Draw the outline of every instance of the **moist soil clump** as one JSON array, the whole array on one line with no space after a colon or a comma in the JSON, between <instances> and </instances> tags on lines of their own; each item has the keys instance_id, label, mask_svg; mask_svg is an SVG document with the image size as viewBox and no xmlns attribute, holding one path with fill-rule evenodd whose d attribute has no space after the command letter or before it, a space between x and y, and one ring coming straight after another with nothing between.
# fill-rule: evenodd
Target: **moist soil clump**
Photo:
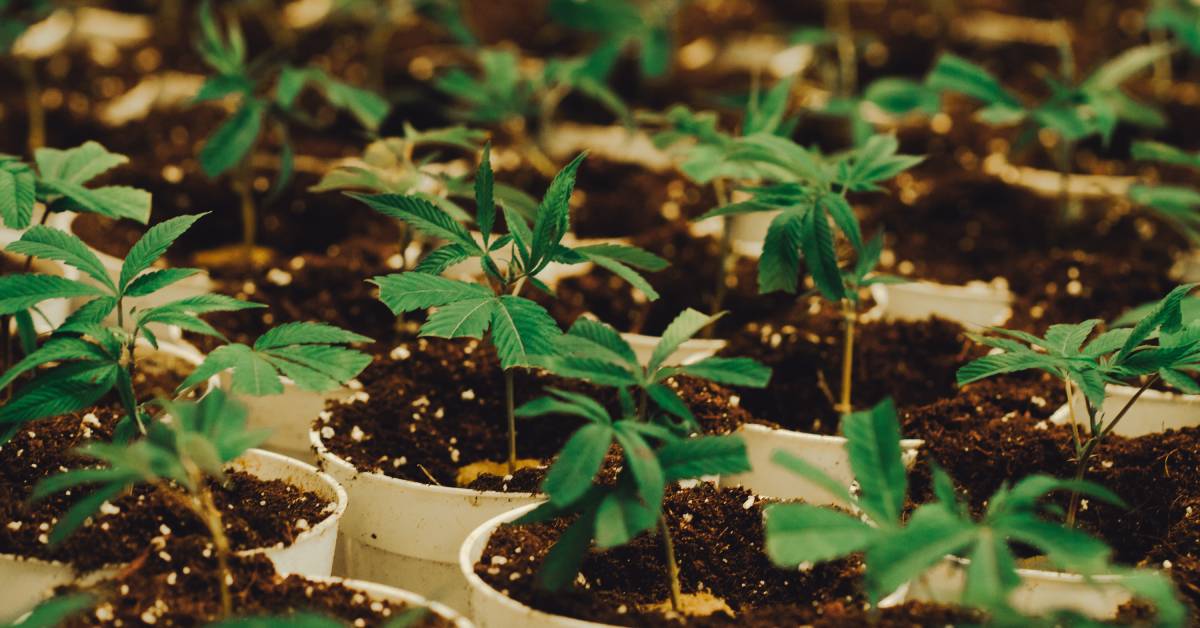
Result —
<instances>
[{"instance_id":1,"label":"moist soil clump","mask_svg":"<svg viewBox=\"0 0 1200 628\"><path fill-rule=\"evenodd\" d=\"M902 413L904 435L926 441L913 475L911 496L917 504L931 499L928 461L937 461L961 487L977 513L985 508L984 500L1006 482L1011 483L1036 472L1067 479L1074 474L1074 453L1070 426L1050 424L1047 417L1065 401L1060 382L1038 375L1010 376L967 386L956 396ZM1114 550L1114 559L1125 564L1165 567L1194 607L1200 602L1200 505L1200 428L1187 428L1133 438L1110 436L1096 450L1084 478L1114 491L1129 507L1121 508L1090 500L1079 512L1079 525L1104 539ZM1055 497L1066 507L1067 494Z\"/></svg>"},{"instance_id":2,"label":"moist soil clump","mask_svg":"<svg viewBox=\"0 0 1200 628\"><path fill-rule=\"evenodd\" d=\"M147 553L136 566L86 589L99 599L95 606L66 622L64 626L179 625L202 625L222 619L218 580L220 572L210 550L211 544L203 537L189 537L166 542L159 551ZM236 557L231 561L233 605L237 616L283 616L295 613L312 613L337 618L355 626L378 626L405 613L407 609L401 605L371 599L364 594L339 584L312 581L298 575L281 576L266 556ZM447 627L453 624L431 613L425 613L414 625L424 627Z\"/></svg>"},{"instance_id":3,"label":"moist soil clump","mask_svg":"<svg viewBox=\"0 0 1200 628\"><path fill-rule=\"evenodd\" d=\"M89 442L108 442L121 415L120 411L100 407L87 411L36 421L22 427L0 450L0 518L6 525L0 529L0 552L70 563L81 572L108 565L128 562L148 552L153 540L207 534L202 522L163 491L140 485L114 501L56 548L48 546L47 536L61 517L89 489L74 489L32 504L29 500L38 481L60 472L88 465L92 461L71 451ZM264 481L242 472L229 473L224 484L214 486L214 499L222 512L230 540L237 551L291 543L297 536L326 518L335 505L314 494L277 480Z\"/></svg>"},{"instance_id":4,"label":"moist soil clump","mask_svg":"<svg viewBox=\"0 0 1200 628\"><path fill-rule=\"evenodd\" d=\"M671 265L657 273L645 273L645 277L660 295L658 301L651 301L623 280L606 270L595 268L585 273L565 278L558 282L554 299L541 295L535 296L561 324L568 325L587 312L625 332L659 335L682 310L690 307L705 312L712 311L719 268L720 243L715 237L694 235L686 223L675 223L633 238L631 243L671 261ZM728 335L745 324L784 312L795 302L796 297L785 293L758 295L757 265L754 260L737 256L725 303L732 311L715 324L717 336Z\"/></svg>"},{"instance_id":5,"label":"moist soil clump","mask_svg":"<svg viewBox=\"0 0 1200 628\"><path fill-rule=\"evenodd\" d=\"M360 470L416 482L455 486L460 467L480 461L502 462L508 457L503 375L492 348L476 340L419 339L396 346L386 358L380 357L357 378L363 387L346 399L331 401L316 424L326 448ZM754 418L732 400L728 389L688 377L672 382L707 433L725 433ZM582 422L576 417L553 415L517 419L518 458L550 461ZM547 385L595 396L615 412L618 402L614 391L522 369L515 372L516 406L542 396ZM482 475L473 487L518 491L535 491L545 470L531 469L517 472L512 478Z\"/></svg>"},{"instance_id":6,"label":"moist soil clump","mask_svg":"<svg viewBox=\"0 0 1200 628\"><path fill-rule=\"evenodd\" d=\"M765 552L762 518L764 502L743 489L720 489L704 482L691 489L668 488L663 510L674 539L683 593L706 592L725 601L735 615L721 611L708 617L687 619L687 626L761 626L800 625L816 622L823 626L862 625L864 598L860 589L861 561L851 558L817 565L808 570L780 569L771 564ZM586 620L629 626L678 626L682 621L646 607L669 599L669 584L660 534L645 533L626 546L588 553L577 580L563 591L552 594L535 587L535 575L551 546L571 521L559 520L525 526L502 525L492 537L474 571L493 588L518 601L542 611ZM918 614L941 626L948 610L909 604L896 612L895 621Z\"/></svg>"},{"instance_id":7,"label":"moist soil clump","mask_svg":"<svg viewBox=\"0 0 1200 628\"><path fill-rule=\"evenodd\" d=\"M765 389L734 387L743 405L751 414L788 429L821 434L837 434L839 412L833 409L840 392L844 334L842 316L816 299L797 305L791 314L768 323L750 324L731 338L721 355L753 357L773 369L771 381ZM889 396L901 407L924 404L956 394L956 369L973 354L962 328L955 323L935 318L925 321L873 321L857 324L854 351L852 397L857 408L869 407Z\"/></svg>"}]
</instances>

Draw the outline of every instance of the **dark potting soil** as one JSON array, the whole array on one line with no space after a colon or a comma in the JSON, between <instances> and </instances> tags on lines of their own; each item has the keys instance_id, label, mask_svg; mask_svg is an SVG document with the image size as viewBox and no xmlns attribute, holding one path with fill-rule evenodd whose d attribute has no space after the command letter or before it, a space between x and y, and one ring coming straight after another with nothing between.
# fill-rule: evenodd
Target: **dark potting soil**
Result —
<instances>
[{"instance_id":1,"label":"dark potting soil","mask_svg":"<svg viewBox=\"0 0 1200 628\"><path fill-rule=\"evenodd\" d=\"M137 565L84 590L99 598L94 606L67 621L64 626L118 626L147 625L190 626L203 625L222 619L219 586L220 571L207 539L199 537L168 540L158 551L147 553ZM311 613L339 619L353 626L379 626L409 610L403 605L374 600L362 593L339 584L313 581L298 575L280 576L270 560L262 556L234 557L231 563L231 594L235 615L242 617L265 616L281 617L296 613ZM424 627L450 627L449 622L431 613L425 613L412 625Z\"/></svg>"},{"instance_id":2,"label":"dark potting soil","mask_svg":"<svg viewBox=\"0 0 1200 628\"><path fill-rule=\"evenodd\" d=\"M644 608L669 600L669 584L660 534L643 534L626 546L589 553L575 582L553 595L537 588L534 577L548 551L570 521L562 520L525 526L502 525L492 537L475 568L476 573L499 592L539 610L591 621L630 626L759 626L804 625L814 622L826 626L862 625L864 600L858 584L862 564L856 559L839 560L802 571L774 567L765 554L762 518L763 502L744 489L719 489L705 482L692 489L668 489L663 511L673 535L683 593L705 592L724 600L736 615L720 612L705 618L669 618L663 611ZM898 622L915 615L943 626L945 617L963 617L941 609L911 605L884 616Z\"/></svg>"},{"instance_id":3,"label":"dark potting soil","mask_svg":"<svg viewBox=\"0 0 1200 628\"><path fill-rule=\"evenodd\" d=\"M926 440L912 476L912 496L917 503L931 499L927 461L934 460L954 478L976 511L984 509L984 501L1002 484L1039 472L1066 479L1074 474L1072 437L1069 426L1052 424L1046 419L1064 400L1060 384L1036 374L974 383L953 397L903 412L904 435ZM1118 494L1129 506L1126 510L1091 500L1079 513L1080 525L1104 539L1114 549L1114 558L1121 563L1165 568L1194 606L1200 605L1200 485L1200 428L1190 428L1133 438L1110 436L1096 451L1085 477ZM1066 494L1056 497L1066 507Z\"/></svg>"},{"instance_id":4,"label":"dark potting soil","mask_svg":"<svg viewBox=\"0 0 1200 628\"><path fill-rule=\"evenodd\" d=\"M67 509L90 490L74 489L33 504L28 502L38 481L65 470L88 465L90 460L73 453L73 449L89 442L108 441L121 413L98 406L90 411L41 420L23 426L12 439L0 447L0 519L6 523L0 530L0 552L67 562L82 571L137 559L165 539L207 534L201 521L161 490L139 487L111 502L111 508L105 508L58 547L51 549L46 540L50 531ZM231 543L239 550L266 547L291 542L297 535L324 520L334 505L316 495L277 480L264 481L242 472L229 473L223 486L214 486L214 498L222 512Z\"/></svg>"},{"instance_id":5,"label":"dark potting soil","mask_svg":"<svg viewBox=\"0 0 1200 628\"><path fill-rule=\"evenodd\" d=\"M670 260L671 265L659 272L643 274L661 297L656 301L649 301L626 282L606 270L595 268L583 274L562 279L557 283L555 299L535 295L561 324L568 325L580 316L589 312L622 331L652 335L660 334L683 309L691 307L705 312L711 311L718 277L720 244L716 238L694 236L685 223L676 223L633 237L632 243ZM754 260L737 256L724 306L732 311L715 324L717 337L724 337L748 322L784 312L795 302L795 296L782 293L759 296L757 285L757 266Z\"/></svg>"},{"instance_id":6,"label":"dark potting soil","mask_svg":"<svg viewBox=\"0 0 1200 628\"><path fill-rule=\"evenodd\" d=\"M503 375L491 347L473 340L421 339L398 344L388 358L380 357L357 378L363 387L345 401L331 401L317 425L327 448L362 471L372 471L409 481L455 486L459 468L475 462L506 460L507 446ZM685 377L674 383L706 432L725 433L752 419L748 412L734 404L727 389ZM518 458L550 461L581 423L579 418L558 415L517 420ZM617 400L612 389L597 389L579 382L562 380L537 371L517 370L515 380L516 406L543 395L545 385L592 394L614 408ZM475 487L519 491L536 490L543 472L533 469L508 477L482 477Z\"/></svg>"},{"instance_id":7,"label":"dark potting soil","mask_svg":"<svg viewBox=\"0 0 1200 628\"><path fill-rule=\"evenodd\" d=\"M732 337L721 355L753 357L774 370L766 389L735 388L743 406L751 413L788 429L836 435L839 413L833 409L840 392L843 357L844 327L841 316L815 298L797 305L788 315L762 323L751 323ZM868 408L890 395L900 407L925 404L955 394L955 371L972 353L961 326L936 318L926 321L874 321L857 324L854 348L852 396L856 409Z\"/></svg>"},{"instance_id":8,"label":"dark potting soil","mask_svg":"<svg viewBox=\"0 0 1200 628\"><path fill-rule=\"evenodd\" d=\"M267 305L266 308L208 315L205 319L232 341L251 344L271 327L290 322L318 321L338 326L364 335L377 341L376 347L392 348L401 334L397 330L397 318L377 297L377 288L367 280L375 276L397 272L401 262L398 242L375 238L356 237L330 246L322 253L301 253L288 258L277 257L267 266L250 268L245 265L210 270L215 292ZM207 337L191 339L199 346L210 349L217 341Z\"/></svg>"}]
</instances>

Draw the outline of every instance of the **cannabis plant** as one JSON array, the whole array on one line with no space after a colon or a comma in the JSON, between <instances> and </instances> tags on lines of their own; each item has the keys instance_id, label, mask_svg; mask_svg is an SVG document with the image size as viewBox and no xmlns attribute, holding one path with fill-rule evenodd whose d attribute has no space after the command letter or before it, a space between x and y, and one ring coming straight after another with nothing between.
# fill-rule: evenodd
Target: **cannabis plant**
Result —
<instances>
[{"instance_id":1,"label":"cannabis plant","mask_svg":"<svg viewBox=\"0 0 1200 628\"><path fill-rule=\"evenodd\" d=\"M452 69L436 81L437 88L459 102L453 114L469 123L500 128L509 136L525 161L547 177L553 177L558 168L545 152L554 116L562 100L571 93L578 92L598 102L624 121L631 117L625 104L605 83L616 57L615 51L602 48L585 57L548 59L537 71L529 72L519 56L510 50L496 49L483 49L478 52L479 75L475 78L461 68ZM529 134L536 127L536 138Z\"/></svg>"},{"instance_id":2,"label":"cannabis plant","mask_svg":"<svg viewBox=\"0 0 1200 628\"><path fill-rule=\"evenodd\" d=\"M24 32L32 25L48 17L54 8L54 3L49 0L0 0L0 52L18 71L24 92L28 126L27 147L29 154L44 146L46 135L45 114L41 99L42 92L34 60L29 57L13 55L14 45Z\"/></svg>"},{"instance_id":3,"label":"cannabis plant","mask_svg":"<svg viewBox=\"0 0 1200 628\"><path fill-rule=\"evenodd\" d=\"M292 175L294 156L288 137L289 126L296 125L315 127L315 121L299 107L298 100L305 87L314 87L333 106L350 114L368 131L373 132L378 128L388 110L388 103L372 92L343 83L316 67L299 68L279 63L269 55L247 62L245 42L238 22L231 19L223 30L213 12L211 3L206 0L199 9L200 33L196 46L202 59L215 73L206 80L194 100L198 103L236 97L237 109L206 141L199 154L200 164L206 175L213 178L233 172L232 184L240 200L244 253L247 260L254 259L257 223L257 214L254 200L252 155L267 129L272 127L283 138L279 166L272 194L276 194L286 186Z\"/></svg>"},{"instance_id":4,"label":"cannabis plant","mask_svg":"<svg viewBox=\"0 0 1200 628\"><path fill-rule=\"evenodd\" d=\"M1094 319L1075 324L1051 325L1043 338L1015 330L993 328L994 336L972 334L973 340L996 350L960 368L957 374L959 386L1001 374L1040 369L1062 381L1067 396L1075 456L1075 480L1083 479L1096 448L1116 427L1145 390L1160 381L1190 393L1200 393L1200 388L1188 373L1200 370L1200 322L1183 323L1181 303L1195 284L1178 287L1166 296L1133 327L1108 330L1091 337L1102 321ZM1105 416L1103 409L1107 384L1134 381L1142 380L1136 394L1112 417ZM1073 493L1067 516L1067 525L1074 525L1079 503L1079 493ZM1075 398L1081 392L1087 417L1077 417Z\"/></svg>"},{"instance_id":5,"label":"cannabis plant","mask_svg":"<svg viewBox=\"0 0 1200 628\"><path fill-rule=\"evenodd\" d=\"M432 309L420 332L422 336L489 338L504 371L508 441L508 467L514 469L517 463L514 393L514 368L535 366L541 358L553 354L560 329L543 307L520 294L526 283L548 294L554 293L539 277L551 264L593 263L611 271L655 299L659 296L637 270L661 270L667 262L641 249L615 244L600 244L571 248L562 243L570 228L569 200L583 155L579 156L554 177L539 207L532 227L516 211L500 206L509 233L503 236L494 232L497 216L489 149L485 150L474 181L479 239L442 209L417 195L357 195L363 203L405 222L418 231L448 243L425 257L413 271L377 277L371 280L380 287L380 299L396 314ZM471 259L478 259L483 273L483 284L439 277L449 266Z\"/></svg>"},{"instance_id":6,"label":"cannabis plant","mask_svg":"<svg viewBox=\"0 0 1200 628\"><path fill-rule=\"evenodd\" d=\"M758 266L758 286L761 294L779 291L795 293L799 282L801 257L817 292L832 303L839 304L844 321L843 357L840 399L835 408L841 415L852 411L852 382L855 330L861 304L860 289L876 283L895 283L898 278L873 274L882 252L882 233L865 241L860 224L848 200L849 193L882 191L881 184L920 162L922 157L897 154L898 142L892 135L875 135L861 147L828 157L801 147L790 141L767 137L753 137L754 155L790 173L789 182L749 189L752 199L717 208L707 213L706 217L769 211L780 212L771 222L764 240ZM834 226L849 243L856 255L855 263L842 263L835 240Z\"/></svg>"},{"instance_id":7,"label":"cannabis plant","mask_svg":"<svg viewBox=\"0 0 1200 628\"><path fill-rule=\"evenodd\" d=\"M773 461L797 475L815 483L852 505L855 514L799 503L768 505L765 514L766 548L773 563L785 568L828 561L860 553L864 556L866 590L873 605L906 583L919 583L927 571L951 555L967 558L966 580L958 604L988 612L995 621L1015 618L1009 599L1020 583L1013 543L1040 551L1055 567L1089 576L1101 574L1121 574L1124 587L1156 604L1160 621L1165 625L1182 625L1186 612L1175 597L1171 581L1160 573L1114 567L1110 562L1111 550L1102 542L1078 530L1053 522L1062 512L1041 502L1046 495L1064 490L1086 494L1098 500L1121 505L1121 499L1103 487L1079 480L1061 480L1043 475L1030 475L1010 486L1006 483L986 501L987 509L977 520L959 499L952 480L935 464L931 464L935 501L920 506L904 518L907 478L900 445L900 430L893 403L888 399L869 410L843 417L842 426L848 440L847 451L858 488L856 494L813 465L784 451L776 452Z\"/></svg>"},{"instance_id":8,"label":"cannabis plant","mask_svg":"<svg viewBox=\"0 0 1200 628\"><path fill-rule=\"evenodd\" d=\"M547 474L541 488L549 500L514 522L518 525L548 521L567 516L579 515L562 534L545 558L537 574L538 585L555 592L573 581L593 540L600 549L620 546L657 527L662 537L670 581L671 603L675 611L680 609L681 587L673 540L661 507L666 488L675 482L719 474L734 474L750 470L744 443L739 436L677 437L671 430L638 418L631 396L621 390L621 418L614 421L604 406L584 395L549 388L551 395L528 403L520 408L519 416L572 415L588 422L571 436ZM621 469L614 485L595 481L611 447L615 445L621 449Z\"/></svg>"},{"instance_id":9,"label":"cannabis plant","mask_svg":"<svg viewBox=\"0 0 1200 628\"><path fill-rule=\"evenodd\" d=\"M1200 191L1190 187L1175 185L1161 185L1133 184L1126 193L1132 202L1150 208L1170 224L1195 247L1200 244ZM1187 152L1169 145L1152 141L1140 141L1133 144L1132 155L1135 160L1148 161L1200 170L1200 155Z\"/></svg>"},{"instance_id":10,"label":"cannabis plant","mask_svg":"<svg viewBox=\"0 0 1200 628\"><path fill-rule=\"evenodd\" d=\"M648 78L658 78L668 73L677 44L676 16L688 0L654 0L650 2L636 2L628 0L551 0L548 9L550 16L557 22L569 28L596 34L601 39L596 52L607 57L617 52L633 48L637 50L639 70Z\"/></svg>"},{"instance_id":11,"label":"cannabis plant","mask_svg":"<svg viewBox=\"0 0 1200 628\"><path fill-rule=\"evenodd\" d=\"M79 270L90 281L79 281L51 275L23 274L0 277L0 314L26 310L52 298L87 298L86 302L26 357L0 375L0 386L7 386L25 374L41 369L34 378L17 389L14 397L0 408L0 425L11 425L80 410L94 404L113 391L125 411L119 432L128 437L135 431L147 434L151 421L134 387L139 338L158 348L155 326L165 325L223 340L223 336L199 316L210 313L244 310L263 306L218 294L202 294L139 310L127 300L147 296L201 271L187 268L153 268L169 247L205 214L177 217L151 227L129 251L116 281L108 274L95 254L74 235L46 226L34 226L6 249L10 252L59 261ZM277 375L284 374L305 390L328 391L357 375L371 359L342 345L370 340L322 323L291 323L267 331L252 347L229 343L214 350L181 387L181 391L231 368L234 391L265 396L283 391ZM105 323L115 317L115 325Z\"/></svg>"},{"instance_id":12,"label":"cannabis plant","mask_svg":"<svg viewBox=\"0 0 1200 628\"><path fill-rule=\"evenodd\" d=\"M1170 48L1163 45L1150 45L1134 47L1097 67L1086 78L1078 79L1069 44L1061 47L1062 65L1056 74L1046 73L1043 79L1049 89L1049 96L1039 103L1027 105L981 66L950 53L943 54L927 77L926 84L933 89L961 93L985 104L978 114L985 123L996 125L1021 125L1024 131L1020 144L1029 143L1041 129L1052 131L1058 136L1058 151L1053 155L1060 170L1061 192L1064 216L1071 216L1070 178L1073 171L1075 148L1080 141L1098 135L1107 146L1119 122L1152 128L1162 128L1166 121L1158 110L1127 95L1120 87L1129 79L1170 53Z\"/></svg>"},{"instance_id":13,"label":"cannabis plant","mask_svg":"<svg viewBox=\"0 0 1200 628\"><path fill-rule=\"evenodd\" d=\"M44 479L34 488L33 499L37 500L81 486L96 486L62 515L49 537L51 546L59 544L99 510L102 504L123 494L136 485L148 485L173 496L205 525L211 538L217 562L222 615L229 618L233 612L230 584L235 580L229 565L232 551L221 513L213 497L213 487L224 479L226 465L266 439L268 432L246 430L246 408L228 399L220 389L214 389L197 402L159 401L172 418L171 422L154 422L145 437L129 444L93 442L78 449L79 454L99 461L101 466L70 470Z\"/></svg>"},{"instance_id":14,"label":"cannabis plant","mask_svg":"<svg viewBox=\"0 0 1200 628\"><path fill-rule=\"evenodd\" d=\"M61 624L87 609L95 601L91 595L82 593L71 593L57 595L40 603L27 614L12 622L0 624L9 628L52 628Z\"/></svg>"},{"instance_id":15,"label":"cannabis plant","mask_svg":"<svg viewBox=\"0 0 1200 628\"><path fill-rule=\"evenodd\" d=\"M684 156L678 170L698 185L710 185L719 208L730 204L730 187L746 183L753 184L767 181L790 180L790 173L768 160L762 160L756 142L762 137L784 140L795 127L796 119L786 115L793 82L791 78L779 82L763 94L756 88L751 91L743 114L740 134L727 133L718 128L719 118L715 112L694 112L681 105L670 109L661 120L666 127L654 135L653 142L660 148L669 148ZM731 217L723 214L719 273L716 281L712 307L714 313L722 310L730 281L733 226Z\"/></svg>"},{"instance_id":16,"label":"cannabis plant","mask_svg":"<svg viewBox=\"0 0 1200 628\"><path fill-rule=\"evenodd\" d=\"M151 196L148 192L130 187L114 185L88 186L98 176L129 161L125 156L111 153L98 143L90 141L77 147L66 149L39 148L34 151L34 162L32 166L15 157L0 155L0 225L15 230L25 230L32 224L35 205L40 203L45 207L40 220L43 224L53 212L70 211L95 213L112 218L130 219L144 224L148 220L151 206ZM35 337L34 314L39 314L36 306L13 309L0 305L0 338L0 373L8 369L14 359L10 322L15 321L23 353L27 354L34 350ZM32 256L25 261L24 269L27 273L32 265Z\"/></svg>"},{"instance_id":17,"label":"cannabis plant","mask_svg":"<svg viewBox=\"0 0 1200 628\"><path fill-rule=\"evenodd\" d=\"M771 375L771 369L750 358L709 357L678 366L671 359L677 349L725 313L709 316L691 308L680 313L663 333L648 362L644 364L639 362L632 348L613 327L595 320L580 317L559 340L559 352L544 363L549 371L560 376L580 379L601 386L615 387L623 394L636 393L637 400L635 417L644 424L651 416L648 402L653 400L656 411L653 416L676 419L668 425L674 430L685 435L700 430L693 413L666 382L675 376L690 376L723 384L759 388L766 387Z\"/></svg>"}]
</instances>

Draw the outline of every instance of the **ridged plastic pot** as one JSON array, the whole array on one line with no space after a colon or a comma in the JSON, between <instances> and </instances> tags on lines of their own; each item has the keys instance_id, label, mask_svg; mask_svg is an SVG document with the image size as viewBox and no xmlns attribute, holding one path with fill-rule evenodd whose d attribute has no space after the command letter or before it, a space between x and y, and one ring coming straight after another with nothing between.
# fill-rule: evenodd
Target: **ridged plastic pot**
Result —
<instances>
[{"instance_id":1,"label":"ridged plastic pot","mask_svg":"<svg viewBox=\"0 0 1200 628\"><path fill-rule=\"evenodd\" d=\"M333 505L324 519L296 537L291 544L245 550L238 553L244 555L264 555L271 559L280 573L321 577L330 576L340 521L348 504L346 493L333 478L310 465L267 451L253 449L231 464L231 468L243 471L265 480L281 480L299 488L316 493ZM69 564L58 561L50 561L0 553L0 581L7 584L0 588L0 614L17 616L29 610L46 597L54 587L71 583L80 577Z\"/></svg>"},{"instance_id":2,"label":"ridged plastic pot","mask_svg":"<svg viewBox=\"0 0 1200 628\"><path fill-rule=\"evenodd\" d=\"M236 395L236 399L247 408L247 429L271 429L270 435L260 447L314 465L317 460L311 446L309 434L311 417L316 416L325 409L327 401L345 398L354 392L345 387L322 393L301 389L289 379L283 379L283 393L266 396ZM226 390L230 390L231 376L228 371L219 375L220 386Z\"/></svg>"},{"instance_id":3,"label":"ridged plastic pot","mask_svg":"<svg viewBox=\"0 0 1200 628\"><path fill-rule=\"evenodd\" d=\"M955 322L968 327L1002 326L1011 317L1013 296L1007 288L994 283L974 282L964 285L948 285L925 281L915 281L899 284L877 284L871 287L872 295L882 307L882 317L891 320L926 320L935 316Z\"/></svg>"},{"instance_id":4,"label":"ridged plastic pot","mask_svg":"<svg viewBox=\"0 0 1200 628\"><path fill-rule=\"evenodd\" d=\"M776 451L784 451L802 459L815 466L846 487L852 486L854 476L846 449L847 440L843 437L806 433L754 424L745 424L737 432L745 442L751 472L720 477L720 485L728 487L741 486L761 496L787 500L801 500L817 505L850 506L820 487L774 463L772 459ZM923 441L916 439L905 439L900 441L906 465L910 466L915 460Z\"/></svg>"},{"instance_id":5,"label":"ridged plastic pot","mask_svg":"<svg viewBox=\"0 0 1200 628\"><path fill-rule=\"evenodd\" d=\"M1115 619L1120 607L1132 600L1129 591L1120 585L1116 577L1100 575L1089 578L1077 574L1027 569L1017 569L1021 582L1010 598L1013 608L1025 615L1038 616L1061 610L1070 610L1097 620ZM954 604L961 598L969 561L955 557L948 558L909 584L906 594L907 600Z\"/></svg>"},{"instance_id":6,"label":"ridged plastic pot","mask_svg":"<svg viewBox=\"0 0 1200 628\"><path fill-rule=\"evenodd\" d=\"M329 451L324 445L317 431L311 432L311 443L319 459L319 465L345 486L350 503L342 523L341 547L347 576L407 589L442 601L452 608L465 609L467 601L466 586L456 562L462 542L479 525L497 515L544 499L537 494L476 491L454 487L430 485L389 477L379 473L358 471L352 464Z\"/></svg>"},{"instance_id":7,"label":"ridged plastic pot","mask_svg":"<svg viewBox=\"0 0 1200 628\"><path fill-rule=\"evenodd\" d=\"M1114 435L1132 438L1200 425L1200 396L1155 390L1145 390L1113 430ZM1111 421L1137 392L1138 388L1111 384L1106 387L1106 395L1102 411L1106 421ZM1076 419L1083 425L1087 424L1087 414L1083 395L1076 395L1075 404ZM1065 404L1050 417L1053 423L1065 425L1070 423L1070 408Z\"/></svg>"}]
</instances>

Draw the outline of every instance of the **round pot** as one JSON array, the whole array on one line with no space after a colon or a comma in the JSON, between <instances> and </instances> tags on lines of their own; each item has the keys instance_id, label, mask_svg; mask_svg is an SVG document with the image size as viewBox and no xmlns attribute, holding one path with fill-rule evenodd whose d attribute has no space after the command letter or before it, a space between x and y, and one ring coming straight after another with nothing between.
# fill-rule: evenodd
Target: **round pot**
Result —
<instances>
[{"instance_id":1,"label":"round pot","mask_svg":"<svg viewBox=\"0 0 1200 628\"><path fill-rule=\"evenodd\" d=\"M1132 438L1200 425L1200 396L1153 390L1143 392L1112 432L1119 436ZM1102 411L1108 421L1115 417L1137 392L1138 388L1130 386L1109 384L1106 388L1106 396ZM1071 410L1065 403L1049 418L1053 423L1065 425L1070 423ZM1075 395L1075 416L1081 424L1086 425L1087 414L1082 395Z\"/></svg>"},{"instance_id":2,"label":"round pot","mask_svg":"<svg viewBox=\"0 0 1200 628\"><path fill-rule=\"evenodd\" d=\"M738 431L745 443L752 471L720 478L719 485L728 487L741 486L761 496L787 500L800 500L817 505L850 506L822 488L774 463L772 459L776 451L785 451L812 464L846 487L850 487L854 480L844 437L813 434L754 424L745 424ZM901 445L907 467L913 464L923 441L918 439L903 439Z\"/></svg>"},{"instance_id":3,"label":"round pot","mask_svg":"<svg viewBox=\"0 0 1200 628\"><path fill-rule=\"evenodd\" d=\"M881 306L882 316L887 319L906 320L925 320L935 316L955 322L968 327L981 327L1002 326L1012 316L1013 294L1000 282L972 282L965 285L948 285L925 281L916 281L902 284L876 284L871 287L872 295Z\"/></svg>"},{"instance_id":4,"label":"round pot","mask_svg":"<svg viewBox=\"0 0 1200 628\"><path fill-rule=\"evenodd\" d=\"M666 361L665 364L685 364L715 355L719 351L726 345L726 340L714 339L694 338L684 342ZM658 336L651 336L629 333L621 333L622 338L631 345L639 362L643 364L647 363L662 338Z\"/></svg>"},{"instance_id":5,"label":"round pot","mask_svg":"<svg viewBox=\"0 0 1200 628\"><path fill-rule=\"evenodd\" d=\"M1029 569L1018 569L1021 583L1009 599L1018 612L1028 615L1042 615L1059 610L1070 610L1098 620L1114 619L1120 607L1130 601L1132 596L1120 583L1116 577L1101 575L1088 578L1078 574ZM969 561L958 557L947 557L944 561L910 583L905 596L907 600L954 604L960 599L965 583Z\"/></svg>"},{"instance_id":6,"label":"round pot","mask_svg":"<svg viewBox=\"0 0 1200 628\"><path fill-rule=\"evenodd\" d=\"M373 582L335 577L307 577L311 581L330 584L339 584L347 588L363 593L370 600L404 605L410 607L425 607L433 614L451 623L456 628L473 628L475 624L458 612L441 603L409 591Z\"/></svg>"},{"instance_id":7,"label":"round pot","mask_svg":"<svg viewBox=\"0 0 1200 628\"><path fill-rule=\"evenodd\" d=\"M141 309L159 306L181 299L211 293L213 289L213 284L207 272L202 271L194 275L164 288L152 294L142 297L131 297L126 299L127 305ZM118 281L123 261L111 255L92 249L93 253L97 256L113 281ZM52 218L52 225L73 233L73 225L78 214L67 212ZM81 299L75 304L77 306L91 299ZM94 282L95 281L83 276L82 281Z\"/></svg>"},{"instance_id":8,"label":"round pot","mask_svg":"<svg viewBox=\"0 0 1200 628\"><path fill-rule=\"evenodd\" d=\"M265 480L277 479L318 494L335 506L326 518L298 536L291 544L245 550L238 553L244 555L264 555L271 559L280 573L319 577L330 575L340 520L347 507L347 492L332 478L309 465L264 450L252 449L231 464L231 468L249 473ZM0 589L0 609L15 616L29 610L47 596L53 588L74 582L80 577L69 564L8 554L0 554L0 580L10 584ZM94 577L107 573L113 568L105 568L87 576Z\"/></svg>"},{"instance_id":9,"label":"round pot","mask_svg":"<svg viewBox=\"0 0 1200 628\"><path fill-rule=\"evenodd\" d=\"M272 432L260 448L314 465L317 460L310 443L307 419L323 412L328 400L343 399L354 392L345 387L321 393L302 389L291 380L284 378L283 383L284 390L281 394L265 396L236 395L235 399L247 407L247 429L268 429ZM227 371L219 375L219 386L225 390L230 390L231 374Z\"/></svg>"},{"instance_id":10,"label":"round pot","mask_svg":"<svg viewBox=\"0 0 1200 628\"><path fill-rule=\"evenodd\" d=\"M361 472L348 462L326 449L317 430L309 435L321 467L345 486L351 502L342 524L342 549L347 576L396 586L441 600L451 608L465 609L467 600L465 583L455 562L459 547L472 530L491 518L516 507L541 501L542 497L533 493L507 493L431 485L394 478L374 472Z\"/></svg>"}]
</instances>

